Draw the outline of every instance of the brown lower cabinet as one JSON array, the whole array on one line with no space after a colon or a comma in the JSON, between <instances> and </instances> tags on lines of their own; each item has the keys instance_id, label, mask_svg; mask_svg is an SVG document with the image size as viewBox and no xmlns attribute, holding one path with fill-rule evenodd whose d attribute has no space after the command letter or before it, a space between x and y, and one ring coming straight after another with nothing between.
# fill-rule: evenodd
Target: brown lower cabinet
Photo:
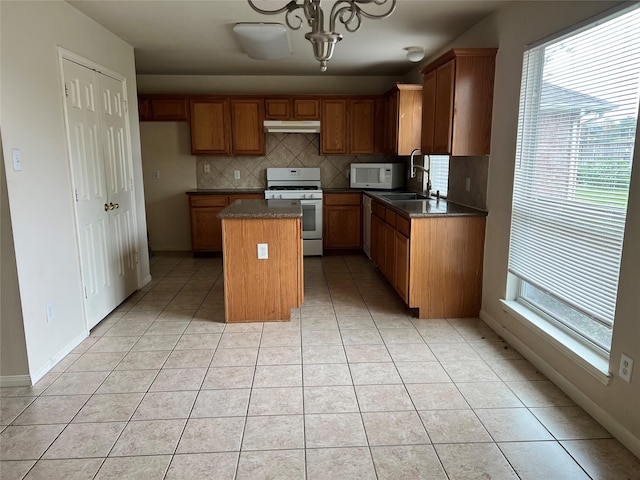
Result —
<instances>
[{"instance_id":1,"label":"brown lower cabinet","mask_svg":"<svg viewBox=\"0 0 640 480\"><path fill-rule=\"evenodd\" d=\"M360 250L362 247L362 195L359 191L355 193L325 193L323 197L323 247L325 251L338 250Z\"/></svg>"},{"instance_id":2,"label":"brown lower cabinet","mask_svg":"<svg viewBox=\"0 0 640 480\"><path fill-rule=\"evenodd\" d=\"M221 221L217 218L217 214L236 200L241 199L260 199L265 198L263 194L255 193L257 194L235 194L231 195L223 194L189 194L192 251L195 253L216 252L222 252L222 232Z\"/></svg>"},{"instance_id":3,"label":"brown lower cabinet","mask_svg":"<svg viewBox=\"0 0 640 480\"><path fill-rule=\"evenodd\" d=\"M372 204L371 233L371 249L372 259L409 308L417 308L419 318L449 318L478 316L481 304L482 270L485 227L485 216L464 216L408 218L374 200Z\"/></svg>"}]
</instances>

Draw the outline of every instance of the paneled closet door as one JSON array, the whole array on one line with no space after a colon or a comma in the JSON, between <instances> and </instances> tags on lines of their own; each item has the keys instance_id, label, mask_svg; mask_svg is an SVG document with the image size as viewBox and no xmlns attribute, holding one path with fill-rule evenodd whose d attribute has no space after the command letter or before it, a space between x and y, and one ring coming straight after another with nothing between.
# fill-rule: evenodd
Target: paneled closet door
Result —
<instances>
[{"instance_id":1,"label":"paneled closet door","mask_svg":"<svg viewBox=\"0 0 640 480\"><path fill-rule=\"evenodd\" d=\"M123 83L67 59L63 59L63 69L69 151L76 204L76 217L88 329L92 328L137 288L136 244L134 235L135 225L132 209L132 180L126 123L123 112Z\"/></svg>"},{"instance_id":2,"label":"paneled closet door","mask_svg":"<svg viewBox=\"0 0 640 480\"><path fill-rule=\"evenodd\" d=\"M101 97L102 140L106 171L106 180L111 231L112 251L110 270L115 277L115 301L117 305L126 299L137 287L137 251L135 233L136 232L133 196L133 181L132 166L127 132L126 113L124 98L123 83L108 76L96 73Z\"/></svg>"}]
</instances>

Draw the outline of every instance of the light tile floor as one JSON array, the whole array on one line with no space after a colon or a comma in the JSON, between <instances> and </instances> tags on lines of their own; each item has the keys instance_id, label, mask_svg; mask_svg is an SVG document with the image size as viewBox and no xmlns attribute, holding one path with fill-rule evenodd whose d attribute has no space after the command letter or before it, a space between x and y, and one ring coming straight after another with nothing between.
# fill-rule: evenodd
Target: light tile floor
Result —
<instances>
[{"instance_id":1,"label":"light tile floor","mask_svg":"<svg viewBox=\"0 0 640 480\"><path fill-rule=\"evenodd\" d=\"M640 462L479 319L414 319L369 261L362 256L305 258L305 305L293 313L292 322L224 325L221 260L158 256L152 259L153 282L135 294L93 330L90 336L33 388L1 388L0 479L23 479L310 479L578 479L640 479Z\"/></svg>"}]
</instances>

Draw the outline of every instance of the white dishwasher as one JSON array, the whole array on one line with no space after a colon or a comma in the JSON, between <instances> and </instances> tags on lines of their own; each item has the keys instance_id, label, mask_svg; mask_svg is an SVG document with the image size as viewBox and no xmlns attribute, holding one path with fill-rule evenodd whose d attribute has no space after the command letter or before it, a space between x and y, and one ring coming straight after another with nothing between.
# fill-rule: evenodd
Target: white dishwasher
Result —
<instances>
[{"instance_id":1,"label":"white dishwasher","mask_svg":"<svg viewBox=\"0 0 640 480\"><path fill-rule=\"evenodd\" d=\"M363 217L363 249L366 255L371 259L371 225L372 203L372 198L365 194L363 196L363 204L364 208Z\"/></svg>"}]
</instances>

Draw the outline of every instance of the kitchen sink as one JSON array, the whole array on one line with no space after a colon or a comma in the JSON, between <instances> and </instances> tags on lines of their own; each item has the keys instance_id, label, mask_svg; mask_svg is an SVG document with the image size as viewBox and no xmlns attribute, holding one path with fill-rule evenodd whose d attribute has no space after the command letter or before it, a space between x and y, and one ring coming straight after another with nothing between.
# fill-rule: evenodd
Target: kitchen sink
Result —
<instances>
[{"instance_id":1,"label":"kitchen sink","mask_svg":"<svg viewBox=\"0 0 640 480\"><path fill-rule=\"evenodd\" d=\"M427 199L427 196L419 194L412 192L393 192L391 193L383 193L377 194L378 196L391 201L404 200L422 200Z\"/></svg>"}]
</instances>

